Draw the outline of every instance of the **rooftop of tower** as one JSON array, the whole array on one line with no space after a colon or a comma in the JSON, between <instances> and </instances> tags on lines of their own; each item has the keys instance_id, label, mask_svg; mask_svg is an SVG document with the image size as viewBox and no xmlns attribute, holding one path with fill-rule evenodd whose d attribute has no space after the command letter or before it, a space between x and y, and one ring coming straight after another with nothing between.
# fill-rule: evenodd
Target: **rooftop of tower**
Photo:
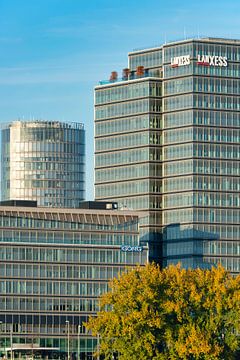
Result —
<instances>
[{"instance_id":1,"label":"rooftop of tower","mask_svg":"<svg viewBox=\"0 0 240 360\"><path fill-rule=\"evenodd\" d=\"M5 123L2 123L0 129L5 129L13 126L22 127L46 127L63 128L80 129L84 129L84 127L83 123L78 122L64 121L54 120L34 119L19 119L21 118Z\"/></svg>"},{"instance_id":2,"label":"rooftop of tower","mask_svg":"<svg viewBox=\"0 0 240 360\"><path fill-rule=\"evenodd\" d=\"M129 51L129 56L140 53L145 52L162 49L163 47L170 46L177 44L186 43L195 41L196 42L201 42L201 41L205 42L216 43L227 44L236 45L240 45L240 39L235 39L212 37L197 37L195 38L191 38L175 40L170 41L160 45L151 46L134 49L130 52Z\"/></svg>"},{"instance_id":3,"label":"rooftop of tower","mask_svg":"<svg viewBox=\"0 0 240 360\"><path fill-rule=\"evenodd\" d=\"M136 49L128 53L128 68L122 69L122 75L118 76L118 72L112 71L110 76L108 80L101 80L95 88L98 89L103 86L114 86L122 82L126 83L126 81L143 81L152 78L155 80L161 78L161 71L157 75L149 70L149 68L159 66L155 64L150 66L149 67L149 62L146 66L143 59L143 63L135 61L134 58L144 59L143 58L144 55L148 56L154 53L157 54L161 54L163 49L173 46L195 43L211 44L228 45L240 46L240 39L233 39L217 37L193 37L191 38L174 40L167 42L163 44L150 47L145 47L140 49ZM137 74L138 68L141 73L142 74ZM158 57L162 58L162 55L158 55ZM134 65L130 65L133 61Z\"/></svg>"}]
</instances>

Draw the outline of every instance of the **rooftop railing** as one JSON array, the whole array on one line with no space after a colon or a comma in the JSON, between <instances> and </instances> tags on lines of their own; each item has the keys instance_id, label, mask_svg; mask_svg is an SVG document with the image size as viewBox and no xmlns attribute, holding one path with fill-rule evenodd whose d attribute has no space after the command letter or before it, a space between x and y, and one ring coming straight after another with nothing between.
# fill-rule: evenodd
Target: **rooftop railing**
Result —
<instances>
[{"instance_id":1,"label":"rooftop railing","mask_svg":"<svg viewBox=\"0 0 240 360\"><path fill-rule=\"evenodd\" d=\"M112 84L124 81L137 80L144 78L151 77L158 77L154 75L153 75L147 71L144 71L146 72L142 75L140 75L132 74L127 77L118 77L117 79L111 80L103 80L99 81L99 85L103 85Z\"/></svg>"}]
</instances>

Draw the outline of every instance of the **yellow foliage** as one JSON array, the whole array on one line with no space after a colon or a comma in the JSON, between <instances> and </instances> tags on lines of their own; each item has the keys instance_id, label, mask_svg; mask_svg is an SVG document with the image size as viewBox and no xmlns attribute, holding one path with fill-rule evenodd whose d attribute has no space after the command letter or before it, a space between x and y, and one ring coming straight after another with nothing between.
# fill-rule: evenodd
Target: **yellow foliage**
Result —
<instances>
[{"instance_id":1,"label":"yellow foliage","mask_svg":"<svg viewBox=\"0 0 240 360\"><path fill-rule=\"evenodd\" d=\"M180 265L167 267L161 271L159 267L153 264L148 264L144 267L139 267L122 275L117 279L113 279L110 284L110 291L102 296L100 300L101 309L97 316L90 319L87 327L95 336L100 333L101 343L101 352L110 360L113 352L117 351L121 360L158 360L189 359L210 360L231 359L238 346L238 339L235 333L240 330L239 324L240 314L240 277L232 278L221 266L207 270L189 270L181 269Z\"/></svg>"}]
</instances>

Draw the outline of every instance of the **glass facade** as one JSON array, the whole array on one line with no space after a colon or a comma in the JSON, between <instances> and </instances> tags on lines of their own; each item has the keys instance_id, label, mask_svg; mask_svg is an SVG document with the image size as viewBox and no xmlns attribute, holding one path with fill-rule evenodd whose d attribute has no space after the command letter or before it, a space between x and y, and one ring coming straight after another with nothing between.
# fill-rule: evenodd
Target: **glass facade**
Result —
<instances>
[{"instance_id":1,"label":"glass facade","mask_svg":"<svg viewBox=\"0 0 240 360\"><path fill-rule=\"evenodd\" d=\"M163 241L163 246L158 258L165 265L182 261L183 266L204 267L220 262L233 273L240 273L239 247L240 243L239 207L240 201L240 101L239 97L240 41L224 39L207 38L186 40L167 44L155 49L147 49L129 53L129 67L131 72L138 71L138 66L144 67L144 78L138 80L149 84L157 82L159 89L156 100L151 98L150 91L140 92L139 98L134 94L134 108L138 112L142 111L138 122L136 114L132 115L128 103L133 103L132 98L127 99L128 90L135 80L127 80L121 83L121 92L116 90L120 84L116 83L96 87L96 94L103 92L125 94L121 101L119 96L109 105L106 97L105 109L100 117L101 105L96 101L95 140L96 144L95 167L95 194L97 199L122 200L126 202L126 206L147 211L158 208L157 222L153 224L160 235L158 239ZM147 111L152 119L156 118L154 130L146 121ZM99 141L108 143L108 152L98 146ZM151 216L141 227L152 228ZM116 106L119 110L114 113L111 106ZM154 80L149 76L155 71ZM145 126L144 132L140 129Z\"/></svg>"},{"instance_id":2,"label":"glass facade","mask_svg":"<svg viewBox=\"0 0 240 360\"><path fill-rule=\"evenodd\" d=\"M161 190L162 186L160 161L162 156L161 151L162 137L161 133L162 121L162 83L160 78L145 77L143 78L96 87L95 102L96 107L95 118L95 196L97 200L104 200L115 199L121 208L144 210L148 212L148 221L141 220L141 236L145 239L151 233L151 238L156 238L159 232L159 219L161 215L161 207L162 197Z\"/></svg>"},{"instance_id":3,"label":"glass facade","mask_svg":"<svg viewBox=\"0 0 240 360\"><path fill-rule=\"evenodd\" d=\"M68 347L68 335L71 359L76 359L80 348L81 360L93 359L93 352L96 347L97 340L87 333L83 323L87 321L89 315L94 315L98 309L98 301L99 295L108 290L108 280L138 264L142 265L146 263L148 258L148 252L147 247L139 247L138 216L131 211L73 210L38 208L21 208L0 206L0 326L1 332L0 349L1 353L10 355L11 346L14 350L14 358L23 359L27 351L33 348L35 352L46 358L66 359Z\"/></svg>"},{"instance_id":4,"label":"glass facade","mask_svg":"<svg viewBox=\"0 0 240 360\"><path fill-rule=\"evenodd\" d=\"M37 200L39 206L54 207L78 207L80 201L84 200L85 196L85 132L82 124L41 121L16 121L10 124L1 131L1 180L2 200Z\"/></svg>"}]
</instances>

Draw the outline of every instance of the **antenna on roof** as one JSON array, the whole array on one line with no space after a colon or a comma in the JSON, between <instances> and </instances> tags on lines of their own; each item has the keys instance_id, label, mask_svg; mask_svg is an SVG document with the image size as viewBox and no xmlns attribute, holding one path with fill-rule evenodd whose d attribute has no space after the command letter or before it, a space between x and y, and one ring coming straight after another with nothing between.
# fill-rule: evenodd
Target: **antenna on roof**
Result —
<instances>
[{"instance_id":1,"label":"antenna on roof","mask_svg":"<svg viewBox=\"0 0 240 360\"><path fill-rule=\"evenodd\" d=\"M184 40L186 40L186 28L184 26Z\"/></svg>"}]
</instances>

